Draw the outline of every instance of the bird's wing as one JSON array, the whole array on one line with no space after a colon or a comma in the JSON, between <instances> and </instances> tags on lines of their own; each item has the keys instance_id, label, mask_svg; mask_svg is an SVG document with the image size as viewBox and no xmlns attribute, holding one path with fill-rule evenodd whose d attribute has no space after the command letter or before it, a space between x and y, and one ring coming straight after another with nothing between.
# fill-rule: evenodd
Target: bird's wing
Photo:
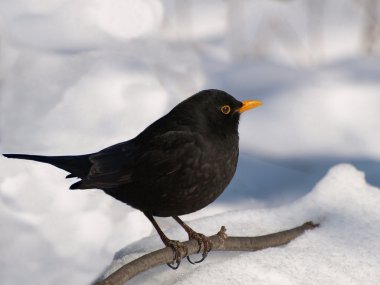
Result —
<instances>
[{"instance_id":1,"label":"bird's wing","mask_svg":"<svg viewBox=\"0 0 380 285\"><path fill-rule=\"evenodd\" d=\"M195 136L189 132L170 131L165 133L155 136L148 140L146 139L142 142L132 142L128 144L117 145L113 148L109 148L90 156L90 160L92 163L89 173L83 180L78 182L70 187L73 189L79 189L98 188L103 189L112 188L127 184L133 183L143 179L149 179L151 182L160 177L174 173L181 167L180 161L184 154L194 150L194 144L196 144Z\"/></svg>"},{"instance_id":2,"label":"bird's wing","mask_svg":"<svg viewBox=\"0 0 380 285\"><path fill-rule=\"evenodd\" d=\"M112 187L116 187L121 184L124 184L130 181L131 173L128 171L123 171L123 169L129 169L134 160L133 156L135 148L132 140L117 144L102 150L89 156L91 164L88 174L79 181L71 185L70 189L79 189L100 188L100 189Z\"/></svg>"},{"instance_id":3,"label":"bird's wing","mask_svg":"<svg viewBox=\"0 0 380 285\"><path fill-rule=\"evenodd\" d=\"M149 143L135 160L133 178L134 181L148 177L153 184L157 179L177 172L187 161L187 159L197 157L200 150L199 143L199 134L186 131L181 132L175 131L171 132L167 132L161 135L150 143Z\"/></svg>"}]
</instances>

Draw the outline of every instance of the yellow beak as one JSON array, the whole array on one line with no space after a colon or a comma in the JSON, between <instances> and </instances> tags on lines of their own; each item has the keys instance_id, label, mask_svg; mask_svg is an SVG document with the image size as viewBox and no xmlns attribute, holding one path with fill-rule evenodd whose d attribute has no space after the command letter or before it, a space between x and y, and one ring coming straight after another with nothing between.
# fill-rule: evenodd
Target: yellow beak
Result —
<instances>
[{"instance_id":1,"label":"yellow beak","mask_svg":"<svg viewBox=\"0 0 380 285\"><path fill-rule=\"evenodd\" d=\"M262 102L257 100L244 100L246 101L242 101L243 106L238 109L239 114L240 113L244 113L243 112L260 106L261 104L262 106Z\"/></svg>"}]
</instances>

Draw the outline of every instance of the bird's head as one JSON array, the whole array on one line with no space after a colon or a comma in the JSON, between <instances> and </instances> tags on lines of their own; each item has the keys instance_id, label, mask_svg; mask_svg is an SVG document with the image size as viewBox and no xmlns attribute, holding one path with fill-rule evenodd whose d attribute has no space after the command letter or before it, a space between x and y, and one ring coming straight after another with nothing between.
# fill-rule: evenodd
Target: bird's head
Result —
<instances>
[{"instance_id":1,"label":"bird's head","mask_svg":"<svg viewBox=\"0 0 380 285\"><path fill-rule=\"evenodd\" d=\"M201 128L206 131L210 131L220 133L224 133L228 134L232 131L237 133L237 130L241 113L261 105L261 101L253 100L239 101L229 94L223 91L214 89L207 90L204 90L190 97L176 106L172 111L182 118L184 121Z\"/></svg>"}]
</instances>

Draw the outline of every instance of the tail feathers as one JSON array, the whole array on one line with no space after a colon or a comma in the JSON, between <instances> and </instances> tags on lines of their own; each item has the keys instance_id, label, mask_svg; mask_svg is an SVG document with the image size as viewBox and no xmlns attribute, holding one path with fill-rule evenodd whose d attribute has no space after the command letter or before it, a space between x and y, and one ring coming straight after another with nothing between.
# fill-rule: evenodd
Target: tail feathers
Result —
<instances>
[{"instance_id":1,"label":"tail feathers","mask_svg":"<svg viewBox=\"0 0 380 285\"><path fill-rule=\"evenodd\" d=\"M69 156L42 156L38 155L18 154L3 154L5 157L10 158L30 160L46 163L50 164L67 171L71 173L66 177L69 178L76 177L83 178L87 175L91 167L91 163L89 159L89 155Z\"/></svg>"}]
</instances>

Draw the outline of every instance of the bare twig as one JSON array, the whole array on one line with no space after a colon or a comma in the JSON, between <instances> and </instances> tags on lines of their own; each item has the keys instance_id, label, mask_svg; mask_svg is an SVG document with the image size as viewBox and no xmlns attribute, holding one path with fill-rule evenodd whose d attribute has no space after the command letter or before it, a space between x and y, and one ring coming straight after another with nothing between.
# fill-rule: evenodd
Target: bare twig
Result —
<instances>
[{"instance_id":1,"label":"bare twig","mask_svg":"<svg viewBox=\"0 0 380 285\"><path fill-rule=\"evenodd\" d=\"M223 225L221 230L215 235L209 237L213 245L212 250L215 251L255 251L271 247L281 246L288 243L302 234L307 230L316 228L318 225L311 222L307 222L300 226L292 229L257 237L227 237L226 233L226 229ZM100 285L121 285L140 273L159 265L170 263L173 259L173 252L170 246L162 249L149 253L126 264L102 281L95 284ZM183 243L188 249L188 255L196 254L199 250L199 246L197 240L191 240ZM186 257L184 252L182 258Z\"/></svg>"}]
</instances>

